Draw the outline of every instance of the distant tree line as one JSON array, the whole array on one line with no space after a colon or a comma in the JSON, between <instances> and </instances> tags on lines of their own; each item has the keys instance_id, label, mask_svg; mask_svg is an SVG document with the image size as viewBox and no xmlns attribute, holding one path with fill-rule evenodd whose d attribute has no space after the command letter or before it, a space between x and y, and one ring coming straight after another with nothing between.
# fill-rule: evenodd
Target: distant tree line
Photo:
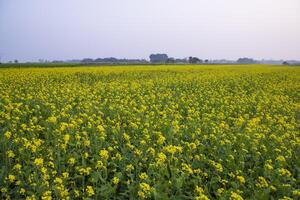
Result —
<instances>
[{"instance_id":1,"label":"distant tree line","mask_svg":"<svg viewBox=\"0 0 300 200\"><path fill-rule=\"evenodd\" d=\"M113 57L103 58L95 58L97 59L89 58L68 60L64 61L65 60L55 60L51 61L42 59L38 59L38 63L64 63L81 64L79 63L86 64L146 64L150 63L157 64L263 64L286 65L300 65L300 62L296 60L289 60L285 61L281 60L255 60L252 58L243 57L236 60L229 60L223 59L215 60L201 59L197 57L191 56L187 58L178 58L170 57L164 53L159 53L155 54L151 54L149 57L150 61L143 59L127 59L125 58L121 59ZM17 64L20 62L16 59L7 63L12 64L14 63ZM1 63L1 56L0 58L0 65ZM34 61L29 63L35 63Z\"/></svg>"},{"instance_id":2,"label":"distant tree line","mask_svg":"<svg viewBox=\"0 0 300 200\"><path fill-rule=\"evenodd\" d=\"M125 63L131 64L129 63L138 64L145 64L149 63L158 64L271 64L292 65L300 65L299 61L281 61L263 60L259 61L252 58L243 57L236 60L229 60L223 59L217 60L201 59L197 57L191 56L187 58L179 58L169 57L167 54L163 53L162 54L158 53L159 54L152 54L149 56L150 62L144 59L120 59L112 57L106 58L99 58L95 59L89 58L85 58L80 61L81 63L90 64L96 63L119 64Z\"/></svg>"},{"instance_id":3,"label":"distant tree line","mask_svg":"<svg viewBox=\"0 0 300 200\"><path fill-rule=\"evenodd\" d=\"M94 59L90 58L85 58L80 61L81 63L88 64L100 63L107 64L119 64L126 63L130 64L131 63L142 64L146 63L161 64L204 64L212 63L211 64L217 63L215 64L221 63L219 64L225 63L229 63L248 64L252 64L259 63L259 62L251 58L239 58L239 59L235 61L231 61L223 59L219 60L212 60L204 59L204 60L197 57L191 56L190 57L181 59L182 58L177 58L169 57L167 54L163 53L159 53L155 54L152 54L149 56L150 62L144 59L120 59L112 57L106 58L98 58ZM55 61L58 62L60 61Z\"/></svg>"},{"instance_id":4,"label":"distant tree line","mask_svg":"<svg viewBox=\"0 0 300 200\"><path fill-rule=\"evenodd\" d=\"M244 64L253 64L258 63L258 62L251 58L239 58L237 61L237 63Z\"/></svg>"},{"instance_id":5,"label":"distant tree line","mask_svg":"<svg viewBox=\"0 0 300 200\"><path fill-rule=\"evenodd\" d=\"M90 63L147 63L148 61L144 59L120 59L112 57L108 57L110 58L99 58L95 59L89 58L85 58L81 60L81 63L89 64Z\"/></svg>"},{"instance_id":6,"label":"distant tree line","mask_svg":"<svg viewBox=\"0 0 300 200\"><path fill-rule=\"evenodd\" d=\"M183 63L188 64L186 63L195 64L207 63L210 61L207 59L203 60L196 57L191 56L188 58L181 59L179 58L168 57L168 55L166 54L152 54L149 56L151 64L152 63Z\"/></svg>"}]
</instances>

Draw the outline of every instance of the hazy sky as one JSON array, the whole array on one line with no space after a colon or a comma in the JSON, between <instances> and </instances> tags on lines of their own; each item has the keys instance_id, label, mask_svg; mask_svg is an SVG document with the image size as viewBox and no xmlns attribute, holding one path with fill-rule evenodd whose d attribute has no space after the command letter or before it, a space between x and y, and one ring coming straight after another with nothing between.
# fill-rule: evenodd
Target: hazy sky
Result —
<instances>
[{"instance_id":1,"label":"hazy sky","mask_svg":"<svg viewBox=\"0 0 300 200\"><path fill-rule=\"evenodd\" d=\"M0 0L0 54L3 62L17 58L22 61L35 61L39 59L60 59L109 57L148 58L150 53L166 53L170 56L178 57L197 56L201 58L219 58L236 59L243 56L258 58L289 59L300 59L300 0Z\"/></svg>"}]
</instances>

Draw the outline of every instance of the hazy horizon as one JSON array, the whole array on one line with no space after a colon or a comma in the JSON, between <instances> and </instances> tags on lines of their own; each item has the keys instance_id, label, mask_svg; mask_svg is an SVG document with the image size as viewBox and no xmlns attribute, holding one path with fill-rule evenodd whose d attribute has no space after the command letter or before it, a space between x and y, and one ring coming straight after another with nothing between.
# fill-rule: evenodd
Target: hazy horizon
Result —
<instances>
[{"instance_id":1,"label":"hazy horizon","mask_svg":"<svg viewBox=\"0 0 300 200\"><path fill-rule=\"evenodd\" d=\"M129 58L147 58L152 53L166 53L170 56L180 58L191 56L196 56L203 59L230 59L235 60L241 57L249 57L257 59L287 59L300 60L300 0L247 0L243 1L237 0L154 0L150 1L130 0L125 1L117 0L106 1L100 0L85 1L81 0L51 0L46 1L34 0L23 1L19 0L0 0L0 59L5 62L16 59L20 61L37 61L38 59L59 60L106 57Z\"/></svg>"}]
</instances>

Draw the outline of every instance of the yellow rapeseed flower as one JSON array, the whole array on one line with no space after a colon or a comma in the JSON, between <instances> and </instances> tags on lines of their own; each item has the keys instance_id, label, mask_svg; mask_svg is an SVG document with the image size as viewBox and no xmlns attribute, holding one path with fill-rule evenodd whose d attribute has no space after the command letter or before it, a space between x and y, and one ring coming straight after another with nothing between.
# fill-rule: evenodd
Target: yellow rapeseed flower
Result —
<instances>
[{"instance_id":1,"label":"yellow rapeseed flower","mask_svg":"<svg viewBox=\"0 0 300 200\"><path fill-rule=\"evenodd\" d=\"M256 185L257 187L262 188L267 188L268 186L268 182L266 181L264 177L259 177L258 179L258 183Z\"/></svg>"},{"instance_id":2,"label":"yellow rapeseed flower","mask_svg":"<svg viewBox=\"0 0 300 200\"><path fill-rule=\"evenodd\" d=\"M113 183L113 184L117 185L119 182L120 181L118 177L114 177L112 181Z\"/></svg>"},{"instance_id":3,"label":"yellow rapeseed flower","mask_svg":"<svg viewBox=\"0 0 300 200\"><path fill-rule=\"evenodd\" d=\"M143 180L148 178L148 175L145 173L141 173L139 176L140 179Z\"/></svg>"},{"instance_id":4,"label":"yellow rapeseed flower","mask_svg":"<svg viewBox=\"0 0 300 200\"><path fill-rule=\"evenodd\" d=\"M49 116L51 117L48 117L47 121L51 123L56 123L57 122L57 118L53 116Z\"/></svg>"},{"instance_id":5,"label":"yellow rapeseed flower","mask_svg":"<svg viewBox=\"0 0 300 200\"><path fill-rule=\"evenodd\" d=\"M44 159L42 158L36 158L34 161L34 163L35 165L40 167L41 166L43 165L44 161Z\"/></svg>"},{"instance_id":6,"label":"yellow rapeseed flower","mask_svg":"<svg viewBox=\"0 0 300 200\"><path fill-rule=\"evenodd\" d=\"M230 199L231 200L243 200L243 197L237 193L235 192L231 192Z\"/></svg>"},{"instance_id":7,"label":"yellow rapeseed flower","mask_svg":"<svg viewBox=\"0 0 300 200\"><path fill-rule=\"evenodd\" d=\"M6 131L5 134L4 134L7 139L10 139L12 134L10 131Z\"/></svg>"},{"instance_id":8,"label":"yellow rapeseed flower","mask_svg":"<svg viewBox=\"0 0 300 200\"><path fill-rule=\"evenodd\" d=\"M107 150L103 149L102 151L101 149L99 154L102 159L107 160L109 157L109 152Z\"/></svg>"},{"instance_id":9,"label":"yellow rapeseed flower","mask_svg":"<svg viewBox=\"0 0 300 200\"><path fill-rule=\"evenodd\" d=\"M244 184L245 182L245 178L242 176L236 176L236 178L239 182L240 184Z\"/></svg>"},{"instance_id":10,"label":"yellow rapeseed flower","mask_svg":"<svg viewBox=\"0 0 300 200\"><path fill-rule=\"evenodd\" d=\"M76 161L75 158L71 157L72 158L69 158L68 162L70 165L74 165Z\"/></svg>"},{"instance_id":11,"label":"yellow rapeseed flower","mask_svg":"<svg viewBox=\"0 0 300 200\"><path fill-rule=\"evenodd\" d=\"M89 197L96 195L95 194L94 190L92 186L87 186L86 189L86 191Z\"/></svg>"}]
</instances>

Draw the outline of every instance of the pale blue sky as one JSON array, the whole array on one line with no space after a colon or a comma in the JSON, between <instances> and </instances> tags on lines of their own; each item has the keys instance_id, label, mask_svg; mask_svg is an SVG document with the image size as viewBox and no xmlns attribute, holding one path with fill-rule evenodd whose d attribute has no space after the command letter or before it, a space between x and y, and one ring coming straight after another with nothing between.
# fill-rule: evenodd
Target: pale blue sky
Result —
<instances>
[{"instance_id":1,"label":"pale blue sky","mask_svg":"<svg viewBox=\"0 0 300 200\"><path fill-rule=\"evenodd\" d=\"M3 61L18 59L22 61L35 61L40 58L45 59L68 59L89 57L93 58L114 56L120 58L148 58L150 53L167 53L171 56L178 57L197 56L204 59L219 58L236 59L243 56L252 57L259 59L263 58L284 59L300 59L300 0L0 0L0 55Z\"/></svg>"}]
</instances>

